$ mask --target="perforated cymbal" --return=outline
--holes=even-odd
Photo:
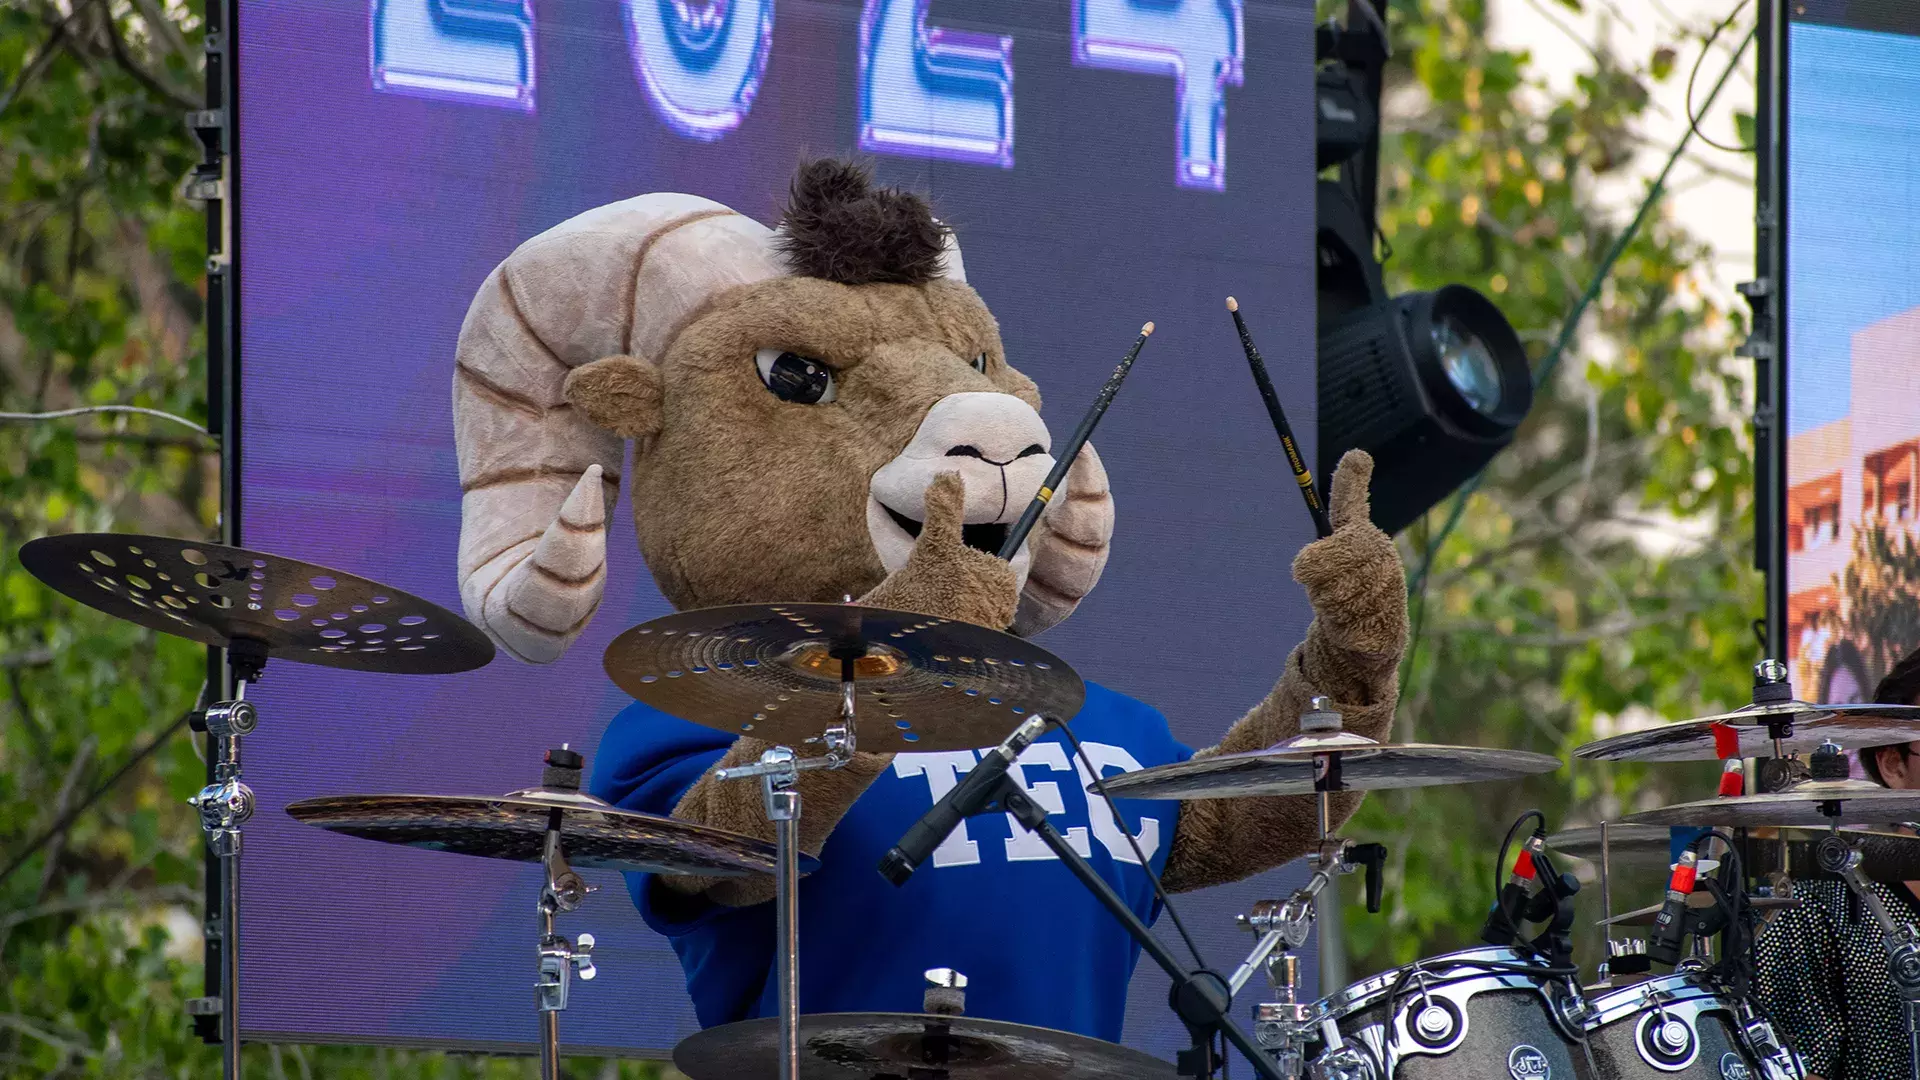
[[[1172,1080],[1175,1070],[1168,1063],[1125,1047],[1070,1033],[992,1020],[919,1014],[832,1013],[799,1017],[799,1080],[862,1080],[869,1077],[937,1077],[941,1080]],[[673,1051],[674,1067],[693,1080],[774,1080],[778,1075],[779,1018],[773,1017],[711,1027],[682,1040]]]
[[[22,566],[44,583],[79,602],[138,625],[213,646],[230,647],[236,641],[258,642],[270,657],[335,668],[413,674],[448,674],[482,667],[494,657],[494,643],[465,619],[425,600],[356,575],[263,552],[166,537],[93,533],[43,537],[24,544],[18,555]]]
[[[1882,823],[1920,819],[1920,790],[1889,790],[1863,780],[1805,781],[1781,792],[1706,799],[1657,808],[1623,817],[1624,824],[1734,827],[1789,826],[1815,827],[1831,823]],[[1839,812],[1837,819],[1828,816],[1823,810],[1837,805]]]
[[[1264,750],[1212,756],[1143,769],[1104,780],[1105,789],[1112,795],[1148,799],[1197,799],[1310,794],[1315,790],[1316,760],[1333,752],[1340,756],[1341,787],[1346,790],[1385,790],[1503,780],[1556,771],[1562,763],[1550,755],[1500,749],[1411,743],[1379,743],[1344,733],[1328,736],[1298,736]]]
[[[1827,741],[1848,750],[1920,740],[1920,707],[1869,703],[1824,705],[1790,701],[1739,709],[1627,733],[1584,745],[1573,751],[1579,759],[1611,761],[1676,762],[1776,756],[1769,724],[1790,723],[1792,731],[1780,744],[1783,754],[1809,754]]]
[[[521,862],[542,862],[546,830],[555,813],[559,815],[563,853],[574,868],[727,876],[773,872],[774,846],[750,837],[697,824],[617,808],[590,796],[537,789],[504,796],[416,795],[412,794],[328,796],[297,801],[286,806],[287,813],[302,823],[360,838],[432,850]],[[811,870],[818,862],[802,854],[802,870]]]
[[[836,720],[841,704],[841,661],[833,654],[841,644],[858,657],[855,662],[857,749],[871,753],[972,749],[997,744],[1033,713],[1069,721],[1085,700],[1084,681],[1057,656],[1011,634],[928,616],[846,604],[732,605],[675,613],[622,632],[605,651],[605,668],[615,683],[637,699],[668,714],[717,729],[796,747],[817,737]]]

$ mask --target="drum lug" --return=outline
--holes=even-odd
[[[1308,1075],[1311,1080],[1378,1080],[1379,1075],[1372,1060],[1358,1047],[1349,1043],[1317,1057],[1310,1065]]]

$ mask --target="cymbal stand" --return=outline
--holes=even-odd
[[[1254,1005],[1254,1039],[1285,1077],[1304,1076],[1306,1044],[1318,1028],[1310,1019],[1310,1007],[1299,1000],[1298,961],[1291,953],[1313,934],[1317,897],[1337,878],[1365,868],[1366,907],[1371,914],[1381,911],[1385,847],[1379,844],[1354,845],[1351,841],[1331,834],[1331,794],[1343,788],[1339,753],[1315,755],[1315,779],[1318,839],[1311,877],[1284,902],[1260,901],[1251,914],[1237,919],[1261,936],[1250,954],[1228,979],[1229,993],[1237,995],[1256,971],[1264,967],[1278,1000]],[[1299,723],[1302,734],[1327,734],[1341,730],[1341,720],[1326,697],[1317,697]],[[1343,1046],[1328,1047],[1337,1060]]]
[[[855,661],[867,651],[863,643],[836,646],[832,655],[841,661],[841,703],[837,719],[818,740],[826,746],[823,756],[801,759],[788,746],[769,747],[756,763],[718,770],[716,777],[721,780],[757,778],[761,781],[766,813],[773,826],[776,851],[775,893],[776,907],[776,968],[780,1021],[780,1080],[799,1080],[798,927],[797,916],[798,868],[798,827],[802,806],[797,784],[800,771],[841,768],[850,762],[855,750]]]
[[[1880,928],[1887,947],[1889,970],[1901,1003],[1908,1036],[1911,1077],[1920,1080],[1920,929],[1910,922],[1896,920],[1877,894],[1860,868],[1863,858],[1861,850],[1831,833],[1819,843],[1816,852],[1821,868],[1842,878],[1870,913]]]
[[[238,1080],[241,1074],[238,1016],[239,946],[238,921],[239,863],[242,847],[242,825],[255,811],[255,795],[242,779],[241,740],[257,728],[257,708],[245,699],[247,686],[260,680],[268,656],[265,644],[237,638],[228,645],[228,660],[234,672],[235,698],[210,705],[191,725],[210,734],[214,761],[214,780],[187,801],[198,810],[209,853],[219,859],[220,897],[219,926],[207,928],[219,936],[221,963],[218,999],[196,999],[188,1005],[192,1013],[218,1012],[222,1051],[222,1074],[225,1080]]]
[[[1237,917],[1239,922],[1261,935],[1253,950],[1228,979],[1229,989],[1236,996],[1262,967],[1278,1000],[1254,1005],[1254,1040],[1268,1053],[1284,1076],[1304,1076],[1306,1044],[1319,1027],[1310,1020],[1310,1006],[1299,999],[1298,960],[1292,952],[1312,936],[1316,915],[1315,899],[1337,878],[1365,868],[1368,912],[1380,912],[1385,848],[1378,844],[1355,845],[1351,841],[1327,834],[1330,792],[1321,792],[1318,797],[1321,838],[1311,877],[1284,902],[1258,901],[1251,914]],[[1341,1047],[1330,1047],[1336,1055]]]
[[[555,915],[575,910],[586,895],[594,890],[569,865],[563,853],[560,830],[561,810],[552,810],[542,852],[545,878],[537,908],[543,933],[537,951],[539,976],[535,985],[537,1006],[541,1022],[541,1080],[561,1080],[557,1014],[567,1008],[572,975],[577,974],[582,981],[593,980],[598,972],[591,956],[596,942],[591,934],[581,933],[575,941],[555,933]]]

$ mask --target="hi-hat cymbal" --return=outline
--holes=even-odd
[[[546,830],[558,815],[564,856],[576,868],[713,876],[741,876],[774,871],[774,846],[750,837],[697,824],[622,809],[577,792],[535,789],[504,796],[462,796],[397,794],[328,796],[297,801],[286,806],[287,813],[302,823],[361,838],[433,850],[522,862],[542,862]],[[802,854],[802,870],[813,869],[818,863]]]
[[[1708,799],[1662,807],[1625,816],[1624,824],[1739,827],[1788,826],[1815,827],[1835,822],[1879,823],[1920,819],[1920,791],[1886,789],[1870,782],[1849,780],[1806,781],[1780,792]]]
[[[1783,835],[1785,846],[1785,869],[1791,876],[1815,876],[1821,874],[1814,847],[1830,833],[1827,828],[1769,828],[1748,834],[1745,841],[1745,865],[1750,872],[1761,873],[1781,868]],[[1920,836],[1874,829],[1844,828],[1837,831],[1840,838],[1863,852],[1862,870],[1869,879],[1884,882],[1920,880]],[[1615,866],[1663,870],[1671,864],[1671,825],[1609,825],[1608,832],[1609,861]],[[1549,836],[1547,847],[1562,854],[1596,864],[1601,861],[1598,827],[1580,827]]]
[[[1664,905],[1657,904],[1618,915],[1608,919],[1596,921],[1596,925],[1642,927],[1652,926]],[[1758,912],[1765,913],[1798,905],[1800,901],[1795,898],[1754,896],[1748,899],[1749,905]],[[1717,902],[1710,892],[1698,891],[1688,895],[1686,907],[1697,911],[1711,908]]]
[[[920,1014],[831,1013],[799,1016],[799,1080],[846,1080],[869,1077],[916,1077],[963,1080],[1172,1080],[1174,1067],[1158,1059],[1119,1045],[1064,1032],[992,1020]],[[694,1080],[774,1080],[778,1075],[779,1018],[767,1018],[732,1023],[703,1030],[679,1042],[672,1055],[675,1068]]]
[[[1308,794],[1314,792],[1318,761],[1329,754],[1340,757],[1340,790],[1383,790],[1503,780],[1556,771],[1562,763],[1550,755],[1500,749],[1412,743],[1379,743],[1345,732],[1328,735],[1301,735],[1263,750],[1211,756],[1144,769],[1105,779],[1104,787],[1110,795],[1149,799],[1195,799]]]
[[[97,533],[50,536],[27,542],[19,552],[21,565],[47,585],[82,603],[132,623],[213,646],[232,648],[237,641],[270,657],[335,668],[413,674],[439,674],[465,671],[488,664],[496,650],[491,640],[464,619],[425,600],[356,575],[263,552],[166,537]]]
[[[818,738],[837,718],[841,705],[841,652],[854,656],[857,749],[885,753],[971,749],[997,744],[1033,713],[1068,722],[1085,700],[1082,679],[1058,657],[1011,634],[934,617],[847,604],[731,605],[676,613],[627,630],[609,645],[603,663],[615,683],[635,698],[666,713],[713,728],[793,746]]]
[[[1827,741],[1847,750],[1920,740],[1920,707],[1882,704],[1816,704],[1788,701],[1745,708],[1631,732],[1580,746],[1574,753],[1577,758],[1606,761],[1674,762],[1776,756],[1772,734],[1783,723],[1791,727],[1781,740],[1781,754],[1808,754]]]

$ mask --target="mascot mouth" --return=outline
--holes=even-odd
[[[1009,523],[992,522],[962,524],[962,541],[968,547],[997,556],[1008,537],[1011,527]],[[907,517],[880,502],[880,506],[894,523],[916,541],[923,528],[923,522]]]

